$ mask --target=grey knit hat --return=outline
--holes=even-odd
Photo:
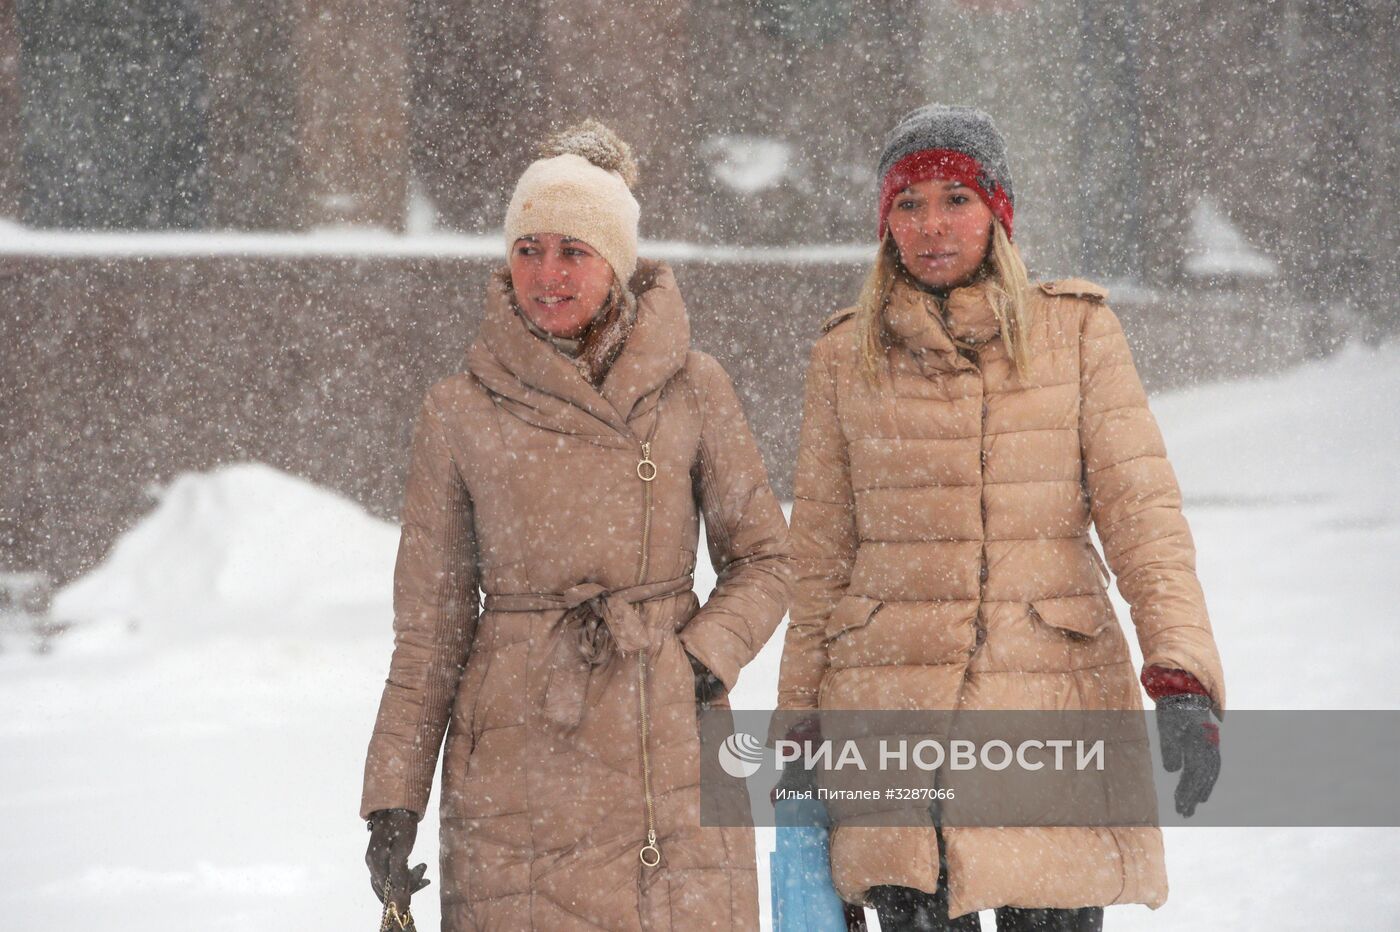
[[[879,237],[883,238],[887,225],[887,217],[896,195],[911,184],[931,178],[946,178],[959,181],[976,191],[1011,236],[1014,211],[1014,196],[1004,140],[987,113],[971,107],[935,104],[922,107],[906,115],[887,137],[879,162]]]

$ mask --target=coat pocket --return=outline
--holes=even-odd
[[[1095,638],[1116,622],[1116,617],[1106,592],[1092,594],[1036,600],[1028,604],[1028,610],[1034,620],[1066,634],[1074,639],[1087,640]]]
[[[830,642],[850,631],[866,626],[883,605],[880,600],[863,596],[847,595],[842,597],[828,617],[825,629],[825,641]]]

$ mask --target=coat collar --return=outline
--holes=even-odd
[[[954,289],[943,302],[936,296],[921,289],[904,277],[896,278],[884,314],[884,322],[889,333],[919,359],[921,365],[944,371],[973,365],[959,353],[959,348],[973,348],[997,336],[999,325],[987,296],[985,281]]]
[[[639,403],[660,388],[683,366],[690,342],[688,318],[671,269],[661,262],[642,262],[628,285],[638,299],[637,319],[623,348],[598,389],[591,385],[568,357],[530,331],[512,305],[508,275],[493,274],[487,293],[485,315],[478,334],[467,355],[467,368],[492,391],[531,412],[530,421],[569,433],[597,433],[600,428],[626,435]]]
[[[944,318],[948,331],[955,342],[976,346],[986,342],[999,335],[1000,326],[988,296],[988,287],[984,280],[965,287],[956,289],[949,294],[944,306]]]

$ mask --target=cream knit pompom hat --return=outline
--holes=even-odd
[[[637,267],[639,206],[630,189],[638,175],[630,147],[599,122],[590,119],[552,136],[541,149],[541,158],[531,164],[517,182],[506,213],[505,236],[508,255],[519,237],[552,232],[584,241],[608,261],[619,281],[626,285]]]

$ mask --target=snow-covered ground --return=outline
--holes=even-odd
[[[361,857],[367,835],[356,817],[362,760],[390,649],[389,591],[397,530],[334,495],[252,463],[176,480],[95,571],[57,594],[56,615],[84,623],[39,658],[11,639],[0,644],[0,927],[52,930],[368,929],[378,916]],[[1273,378],[1205,386],[1153,399],[1184,489],[1234,708],[1400,708],[1394,609],[1400,602],[1400,487],[1395,465],[1400,459],[1400,345],[1346,351]],[[1400,858],[1400,829],[1211,829],[1167,831],[1171,899],[1159,912],[1131,906],[1109,909],[1108,930],[1400,929],[1400,891],[1389,877]],[[735,705],[757,709],[772,704],[782,632],[740,679]],[[434,815],[421,828],[418,855],[437,877]],[[437,928],[436,884],[415,902],[421,929]],[[771,833],[759,831],[760,862],[764,883]]]

